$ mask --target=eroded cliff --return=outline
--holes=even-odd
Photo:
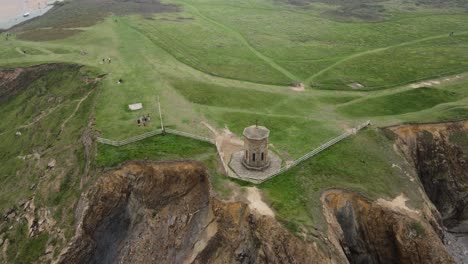
[[[437,208],[440,213],[443,224],[448,230],[444,238],[450,251],[459,263],[466,263],[468,256],[468,134],[468,121],[442,123],[405,125],[387,128],[395,139],[397,148],[403,152],[409,162],[413,163],[420,180],[428,197]]]
[[[239,202],[223,202],[211,196],[207,169],[198,162],[183,161],[185,162],[130,162],[115,170],[105,173],[96,184],[83,198],[78,209],[79,223],[75,237],[59,259],[58,263],[341,263],[346,261],[335,256],[330,256],[315,243],[302,240],[284,229],[274,218],[253,212],[247,204]]]
[[[442,215],[445,225],[451,227],[460,222],[468,219],[468,206],[466,202],[468,198],[468,121],[434,124],[406,125],[389,128],[393,133],[397,134],[396,143],[399,148],[405,155],[409,161],[413,162],[419,177],[426,193]]]
[[[211,189],[207,170],[201,163],[190,161],[162,162],[134,161],[125,163],[122,167],[104,173],[97,182],[82,198],[77,209],[78,225],[76,235],[59,257],[58,263],[345,263],[455,263],[444,246],[437,232],[438,225],[429,208],[418,211],[406,207],[403,195],[393,201],[379,200],[372,202],[355,193],[343,191],[328,191],[321,197],[329,228],[328,238],[315,240],[298,237],[282,227],[270,214],[263,214],[244,202],[223,202],[209,193]]]
[[[337,248],[342,248],[350,263],[455,263],[453,259],[449,254],[438,235],[434,230],[435,221],[429,210],[422,212],[411,209],[406,206],[403,194],[391,202],[381,199],[372,202],[358,194],[346,191],[332,190],[324,193],[322,199],[329,226],[329,236]]]

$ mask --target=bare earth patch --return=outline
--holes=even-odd
[[[385,207],[397,212],[401,212],[409,215],[413,215],[420,216],[420,212],[416,210],[408,208],[405,202],[409,200],[402,192],[400,195],[396,197],[392,200],[391,201],[387,200],[381,198],[376,201],[376,204],[381,205],[379,206]]]
[[[437,79],[424,81],[415,83],[409,85],[409,87],[414,89],[418,88],[427,87],[431,87],[437,85],[439,85],[443,83],[453,81],[462,78],[462,76],[460,75],[456,75],[451,77],[446,77]]]
[[[255,212],[257,212],[262,215],[274,217],[274,213],[272,210],[262,199],[260,190],[254,187],[245,188],[247,189],[247,198],[249,205],[250,209]]]
[[[361,84],[357,82],[355,82],[348,85],[348,86],[352,88],[353,89],[359,89],[364,88],[364,85]]]
[[[305,87],[303,83],[299,83],[295,85],[290,87],[291,90],[297,92],[301,92],[305,91]]]
[[[201,123],[206,126],[215,136],[216,143],[219,149],[219,154],[225,163],[228,164],[233,154],[243,149],[243,140],[238,137],[233,133],[226,127],[224,128],[222,132],[218,131],[209,124],[205,122]]]

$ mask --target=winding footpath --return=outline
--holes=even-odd
[[[353,54],[344,58],[317,72],[311,76],[307,78],[305,82],[309,83],[315,79],[317,77],[330,70],[338,65],[355,58],[370,54],[376,53],[390,49],[414,44],[426,41],[438,39],[443,38],[448,36],[447,34],[443,34],[441,35],[432,36],[428,37],[414,40],[384,47],[365,51]],[[464,31],[462,32],[458,32],[457,35],[467,35],[468,31]]]
[[[193,10],[198,16],[207,21],[231,33],[245,46],[255,55],[273,68],[280,72],[287,77],[292,80],[300,80],[300,78],[295,75],[278,64],[272,59],[264,55],[253,47],[247,40],[244,36],[235,30],[217,21],[202,14],[196,7],[189,4],[183,2],[185,6],[186,6]]]

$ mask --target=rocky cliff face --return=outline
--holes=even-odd
[[[390,128],[397,136],[396,144],[403,152],[409,161],[413,162],[426,193],[442,215],[445,225],[449,227],[453,226],[462,221],[468,219],[468,205],[466,202],[468,198],[468,121],[461,122],[434,124],[412,125],[401,126]]]
[[[327,221],[330,225],[328,239],[314,241],[298,237],[286,230],[272,217],[257,210],[242,202],[225,202],[211,196],[208,172],[202,164],[190,161],[172,162],[152,162],[134,161],[125,164],[119,168],[105,173],[81,200],[77,209],[78,225],[76,235],[59,257],[57,263],[249,263],[454,263],[435,230],[439,227],[430,210],[417,211],[407,208],[403,195],[393,201],[379,200],[372,202],[357,194],[343,191],[327,191],[322,198]]]
[[[397,146],[404,154],[409,161],[413,163],[421,182],[428,197],[437,208],[442,217],[443,224],[447,227],[449,232],[446,236],[448,246],[450,250],[460,263],[466,263],[468,256],[468,135],[468,121],[432,124],[406,125],[388,128],[395,137]]]
[[[321,197],[330,227],[329,237],[337,247],[342,248],[350,263],[455,263],[445,248],[440,238],[434,230],[434,219],[430,213],[423,213],[406,207],[404,196],[400,196],[391,202],[382,199],[372,202],[357,194],[349,192],[336,190],[327,192]]]
[[[205,167],[198,162],[186,162],[130,162],[118,169],[107,172],[81,200],[77,216],[80,219],[76,235],[70,245],[60,256],[58,263],[283,263],[340,263],[346,261],[335,256],[329,256],[315,243],[303,241],[286,230],[271,217],[252,212],[247,204],[238,202],[226,203],[210,196],[210,185]]]

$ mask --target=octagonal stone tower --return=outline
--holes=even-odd
[[[270,161],[268,151],[268,143],[269,131],[266,127],[254,125],[248,127],[244,129],[243,133],[244,139],[244,156],[242,160],[242,164],[249,170],[263,170],[269,167]]]

